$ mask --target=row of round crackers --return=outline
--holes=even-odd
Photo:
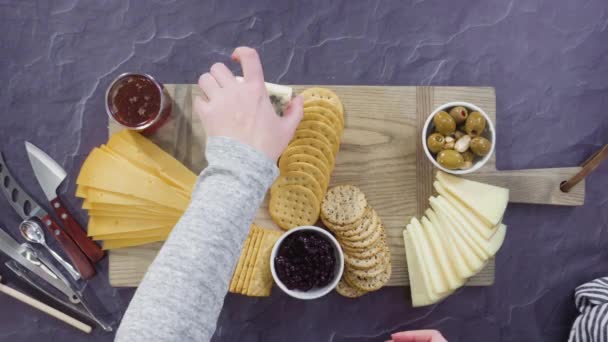
[[[326,194],[321,207],[321,218],[327,228],[334,233],[344,252],[345,268],[344,274],[336,289],[338,293],[346,297],[353,298],[359,297],[369,292],[377,290],[386,284],[390,278],[392,270],[390,258],[390,253],[386,239],[384,227],[376,211],[368,204],[364,194],[359,188],[351,185],[342,185],[330,189]]]
[[[281,156],[279,162],[280,176],[271,188],[270,195],[269,212],[274,222],[283,229],[287,230],[298,226],[313,225],[318,221],[320,210],[320,205],[325,195],[335,163],[336,156],[339,150],[341,138],[344,127],[344,112],[342,104],[337,95],[329,89],[321,88],[308,88],[299,95],[304,96],[304,116],[295,132],[292,140]]]

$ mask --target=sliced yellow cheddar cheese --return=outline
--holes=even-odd
[[[483,268],[485,260],[476,255],[461,235],[457,233],[450,219],[440,208],[435,201],[431,201],[431,205],[433,208],[439,219],[440,223],[439,227],[443,229],[443,234],[449,234],[450,239],[454,246],[462,256],[464,260],[471,270],[471,274],[467,278],[479,272]]]
[[[439,182],[444,188],[481,217],[486,222],[488,226],[494,226],[499,224],[502,218],[507,206],[509,198],[509,189],[464,179],[451,175],[438,170],[436,177]]]
[[[412,236],[412,225],[408,224],[406,227],[406,234],[403,235],[409,237],[410,247],[406,246],[405,251],[407,255],[407,262],[408,272],[410,279],[410,286],[413,286],[417,289],[412,288],[412,304],[415,306],[427,305],[437,303],[442,297],[433,291],[427,268],[421,257],[420,246],[416,245],[416,241]],[[418,298],[413,297],[415,292]]]
[[[142,231],[170,226],[171,228],[176,224],[177,220],[166,220],[126,218],[114,218],[90,216],[88,227],[88,235],[93,236],[107,234],[124,233]]]
[[[88,215],[98,217],[119,218],[154,219],[159,220],[163,220],[168,219],[172,217],[144,212],[133,211],[129,213],[97,210],[89,210]]]
[[[159,242],[164,241],[164,238],[137,238],[133,239],[113,240],[108,240],[103,242],[103,250],[109,250],[122,248],[138,246],[148,244],[155,242]]]
[[[91,238],[94,240],[113,240],[122,239],[141,238],[164,237],[168,237],[173,227],[166,227],[164,228],[160,228],[142,231],[123,233],[108,234],[100,235],[96,235]]]
[[[498,229],[499,225],[489,226],[473,212],[451,194],[436,180],[433,185],[437,192],[449,202],[465,219],[473,228],[487,240],[488,240],[495,234]]]
[[[428,278],[431,286],[430,289],[433,293],[439,296],[449,291],[449,287],[446,280],[444,278],[438,261],[433,252],[429,242],[426,238],[421,224],[414,216],[410,223],[410,227],[408,231],[416,248],[419,257],[424,267],[423,271]]]
[[[442,244],[441,239],[437,230],[432,223],[427,217],[423,217],[420,221],[424,229],[423,229],[426,239],[430,244],[432,252],[440,267],[443,277],[447,283],[449,289],[454,290],[460,287],[464,284],[465,278],[459,277],[456,271],[449,262],[449,255],[446,249]]]
[[[108,147],[139,166],[155,173],[165,180],[180,188],[190,195],[197,180],[197,175],[190,170],[172,156],[164,151],[158,146],[138,133],[128,130],[123,130],[112,135],[107,144]]]
[[[122,213],[138,213],[149,214],[153,216],[174,217],[180,217],[183,213],[173,209],[157,207],[145,206],[137,206],[115,205],[102,203],[88,202],[86,199],[83,203],[83,209],[107,212]]]
[[[75,196],[81,198],[87,198],[87,192],[86,187],[77,185]]]
[[[181,194],[176,192],[174,188],[168,185],[159,178],[139,169],[132,165],[119,159],[113,157],[107,153],[99,149],[94,149],[85,161],[77,180],[77,184],[110,191],[145,199],[161,205],[185,211],[189,203],[189,198]]]
[[[123,194],[95,188],[79,185],[78,188],[83,188],[86,193],[86,197],[87,201],[94,203],[101,203],[119,205],[156,205],[155,203],[147,200]]]
[[[429,305],[436,303],[439,299],[438,297],[431,297],[426,290],[424,280],[422,274],[422,269],[423,267],[416,255],[414,245],[411,240],[407,229],[403,231],[406,256],[406,260],[408,269],[409,282],[412,304],[413,307],[417,307]]]
[[[449,232],[445,228],[436,213],[431,209],[427,209],[425,213],[435,228],[442,243],[443,248],[447,252],[449,259],[451,265],[456,272],[459,278],[466,279],[475,274],[475,270],[469,266],[465,259],[465,257],[456,247],[456,243]]]

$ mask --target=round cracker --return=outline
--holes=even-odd
[[[347,231],[337,233],[340,239],[350,242],[361,241],[366,239],[374,233],[374,230],[378,228],[379,220],[377,214],[374,209],[369,209],[365,213],[361,222],[355,229]],[[348,234],[352,232],[358,232],[355,234]]]
[[[317,180],[321,187],[323,194],[324,194],[326,190],[328,185],[326,176],[320,169],[313,165],[305,162],[294,162],[292,163],[288,163],[282,171],[283,172],[288,173],[294,171],[299,171],[304,172],[310,175]]]
[[[313,156],[305,154],[293,154],[288,156],[281,156],[281,159],[279,161],[279,168],[281,172],[285,172],[288,166],[294,163],[307,163],[315,167],[320,170],[323,174],[326,180],[329,180],[330,170],[329,172],[328,166],[319,159]]]
[[[302,121],[309,121],[307,120],[323,122],[336,130],[336,133],[340,131],[336,128],[340,126],[335,126],[333,121],[329,118],[318,112],[310,111],[304,111]]]
[[[347,267],[345,271],[351,274],[351,276],[355,276],[359,277],[368,278],[379,276],[383,272],[384,272],[388,261],[385,255],[377,264],[369,268],[364,269],[360,269],[353,267]]]
[[[362,218],[367,208],[367,201],[363,192],[357,187],[350,185],[339,185],[328,190],[322,204],[322,215],[326,220],[335,225],[347,225],[356,222]]]
[[[320,216],[322,221],[327,228],[334,232],[339,232],[350,231],[356,229],[361,223],[362,219],[360,219],[350,224],[346,225],[338,225],[331,222],[321,214]]]
[[[313,138],[303,138],[292,141],[287,148],[294,146],[311,146],[317,149],[322,152],[330,164],[329,165],[332,170],[335,164],[335,161],[333,153],[329,145],[325,144],[322,140],[318,140]]]
[[[336,289],[337,292],[341,295],[348,298],[357,298],[362,296],[366,294],[368,292],[360,290],[354,287],[347,283],[347,282],[343,277],[338,283]]]
[[[376,243],[380,239],[382,231],[382,227],[380,223],[377,223],[375,227],[369,228],[373,230],[371,234],[366,238],[362,240],[356,241],[352,241],[344,240],[342,241],[344,245],[353,248],[365,248],[371,246]]]
[[[344,112],[342,103],[336,93],[329,89],[325,88],[315,87],[305,89],[300,95],[304,97],[305,103],[307,100],[318,99],[324,100],[335,106],[340,114],[343,115]]]
[[[285,167],[289,156],[295,154],[304,154],[312,156],[319,160],[325,165],[327,170],[331,171],[333,169],[330,162],[325,155],[325,154],[315,147],[311,146],[299,145],[301,146],[291,146],[286,149],[283,153],[279,161],[279,168]],[[285,159],[282,157],[286,157]]]
[[[319,132],[330,142],[330,147],[336,156],[340,145],[340,137],[336,131],[329,125],[322,122],[311,120],[304,120],[300,122],[297,130],[303,129],[307,129]]]
[[[388,262],[385,267],[384,271],[378,275],[374,277],[360,277],[349,273],[345,273],[345,277],[348,282],[354,287],[360,290],[365,291],[374,291],[379,289],[383,287],[390,279],[392,271],[392,266],[390,262]]]
[[[291,141],[292,142],[298,139],[308,138],[312,138],[323,141],[325,143],[329,146],[331,147],[332,145],[331,143],[323,134],[313,130],[309,129],[297,129],[294,133],[294,135]]]
[[[314,177],[307,173],[299,171],[291,171],[280,175],[271,188],[271,193],[280,189],[283,187],[290,185],[299,185],[303,186],[312,191],[320,202],[323,197],[323,191],[318,181]]]
[[[337,114],[339,119],[341,123],[342,128],[345,124],[344,113],[339,111],[341,110],[327,100],[323,99],[308,99],[310,100],[305,100],[304,104],[304,108],[311,107],[322,107],[327,109]]]
[[[379,264],[387,258],[386,253],[384,247],[380,247],[375,250],[375,254],[370,254],[366,257],[360,257],[354,254],[347,252],[344,253],[345,264],[352,268],[361,269],[368,269],[373,267]]]
[[[343,249],[345,253],[349,253],[349,255],[354,256],[361,258],[366,258],[372,255],[377,253],[378,248],[383,248],[388,245],[386,241],[386,236],[384,231],[382,231],[380,239],[374,244],[370,246],[361,248],[354,248],[344,245],[346,244],[341,244],[341,248]]]
[[[326,107],[318,106],[308,106],[303,109],[304,117],[311,114],[319,114],[324,118],[323,122],[328,122],[338,133],[342,133],[344,126],[344,122],[340,118],[340,114]]]
[[[320,207],[318,200],[312,191],[300,185],[287,185],[271,193],[269,205],[269,212],[271,217],[276,224],[283,229],[287,230],[295,227],[311,225],[315,224],[318,219]]]

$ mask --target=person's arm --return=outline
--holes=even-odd
[[[248,48],[237,48],[232,58],[242,63],[245,82],[239,83],[224,64],[215,64],[210,72],[200,76],[199,85],[209,99],[197,99],[195,105],[208,135],[206,154],[208,166],[201,174],[192,195],[191,204],[176,226],[146,274],[125,315],[116,337],[116,341],[206,341],[211,338],[243,243],[255,214],[267,190],[278,174],[276,160],[289,141],[302,116],[302,98],[294,99],[282,118],[276,115],[266,93],[261,65],[256,52]]]

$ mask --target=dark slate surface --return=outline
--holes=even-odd
[[[25,187],[42,200],[42,192],[36,185],[22,145],[26,139],[38,144],[68,169],[72,176],[63,189],[69,205],[78,209],[79,203],[73,198],[74,178],[85,155],[92,147],[105,142],[107,120],[102,106],[104,89],[113,76],[125,71],[146,71],[166,83],[191,83],[215,61],[226,61],[233,48],[243,43],[260,49],[268,81],[287,83],[419,85],[483,85],[496,87],[499,134],[498,167],[504,169],[575,166],[608,141],[608,3],[604,0],[574,1],[563,0],[361,1],[105,1],[52,1],[0,0],[0,128],[0,147]],[[576,313],[572,301],[574,286],[608,273],[608,162],[588,179],[586,205],[574,208],[531,205],[510,205],[505,221],[511,227],[506,242],[497,259],[496,285],[488,288],[465,288],[437,306],[412,310],[406,288],[386,288],[354,302],[334,295],[312,302],[295,301],[276,291],[271,298],[258,300],[228,295],[214,340],[267,341],[377,341],[400,329],[438,328],[452,341],[564,341]],[[114,336],[97,331],[88,337],[0,294],[0,341],[109,341]],[[131,298],[133,290],[109,288],[104,274],[92,284],[109,310],[119,317]],[[4,200],[0,200],[0,223],[14,232],[19,220]],[[4,268],[0,270],[13,286],[19,286]]]

